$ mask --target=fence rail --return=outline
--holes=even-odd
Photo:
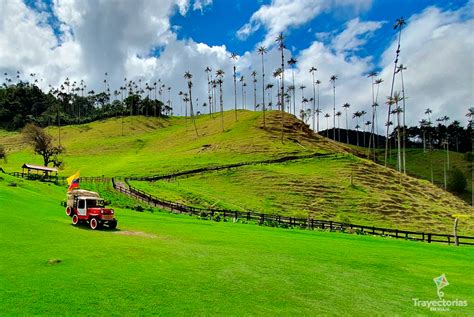
[[[129,184],[117,183],[113,177],[112,180],[113,187],[118,191],[150,205],[174,212],[196,215],[200,215],[204,213],[212,217],[217,213],[224,218],[242,219],[248,221],[255,221],[261,223],[296,226],[313,230],[320,229],[334,231],[346,231],[351,230],[365,234],[385,236],[400,239],[428,242],[429,243],[435,242],[452,244],[456,242],[454,235],[420,232],[360,225],[333,221],[309,218],[308,219],[282,216],[248,211],[241,211],[212,208],[202,208],[185,205],[161,199],[142,190],[135,188]],[[459,245],[474,245],[474,237],[466,236],[457,236],[457,241]]]

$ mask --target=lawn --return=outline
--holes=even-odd
[[[79,315],[145,314],[182,315],[318,315],[405,315],[430,314],[428,308],[414,307],[412,298],[436,301],[437,295],[433,278],[445,273],[450,285],[443,289],[447,300],[469,300],[469,307],[450,309],[457,315],[473,315],[474,264],[474,248],[431,244],[348,234],[262,227],[252,224],[206,221],[192,217],[156,211],[139,213],[126,209],[116,208],[119,225],[117,231],[96,231],[72,226],[60,203],[65,197],[65,188],[37,182],[21,181],[2,174],[0,182],[0,309],[1,315]],[[47,264],[50,259],[60,259],[61,263]],[[8,186],[16,181],[17,187]]]

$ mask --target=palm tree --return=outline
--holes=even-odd
[[[361,113],[362,123],[364,120],[364,118],[366,114],[367,114],[365,110],[363,110],[359,113]],[[363,147],[367,146],[366,145],[365,140],[365,131],[362,132],[364,132],[363,135]]]
[[[299,88],[301,91],[302,96],[301,97],[302,99],[301,110],[303,110],[303,101],[305,97],[304,96],[304,90],[306,87],[305,85],[301,85]]]
[[[285,47],[284,42],[284,37],[282,33],[281,32],[275,41],[279,44],[279,48],[281,52],[281,105],[281,141],[283,144],[284,134],[284,127],[285,105],[285,101],[284,94],[285,96],[284,85],[284,73],[285,69],[284,56],[284,51]]]
[[[269,103],[268,103],[270,110],[272,106],[272,88],[275,86],[271,83],[270,83],[268,84],[267,85],[265,89],[268,90],[270,90],[269,94],[268,98],[269,96]]]
[[[372,125],[369,138],[368,157],[369,159],[370,157],[370,153],[372,144],[373,145],[375,145],[374,137],[374,132],[375,112],[375,104],[374,81],[374,77],[377,76],[377,72],[373,71],[369,73],[368,78],[371,78],[371,82],[372,102]],[[374,154],[375,152],[375,146],[374,147]]]
[[[392,79],[391,89],[390,94],[390,98],[393,98],[395,78],[400,51],[401,34],[403,26],[404,25],[406,24],[402,16],[401,18],[397,19],[397,20],[394,26],[394,29],[399,31],[398,42],[396,53],[396,57],[394,63],[394,67]],[[387,124],[386,136],[385,157],[385,166],[387,166],[388,146],[389,134],[389,127]],[[387,122],[391,121],[390,120],[391,108],[391,104],[389,104],[388,111],[388,117]]]
[[[335,111],[336,95],[336,80],[339,78],[335,75],[332,75],[330,78],[331,83],[332,81],[333,89],[333,116],[334,114],[333,121],[333,140],[335,140],[335,117],[336,109]]]
[[[321,82],[320,80],[316,80],[315,83],[317,86],[318,97],[317,98],[317,112],[316,110],[317,118],[317,133],[319,133],[319,114],[321,113],[320,106],[320,86]]]
[[[192,74],[188,71],[186,71],[184,77],[188,82],[189,99],[190,105],[190,114],[193,121],[194,126],[196,134],[196,136],[199,136],[196,125],[193,108],[192,89]]]
[[[254,92],[254,111],[256,111],[257,105],[257,94],[256,85],[257,81],[256,76],[257,75],[256,71],[253,71],[251,74],[252,78],[253,76]]]
[[[262,55],[261,56],[262,64],[262,102],[263,118],[263,122],[264,128],[266,127],[265,118],[265,81],[264,62],[264,54],[268,53],[267,52],[267,50],[264,46],[260,46],[258,49],[258,54]]]
[[[340,143],[340,117],[342,114],[342,112],[338,111],[337,110],[336,114],[338,122],[338,140]]]
[[[329,113],[326,113],[325,116],[327,122],[326,133],[326,137],[328,138],[329,125],[329,121],[330,115]]]
[[[353,113],[353,118],[357,119],[356,120],[356,128],[355,126],[357,133],[356,131],[357,141],[357,146],[359,146],[359,131],[358,129],[360,128],[359,123],[359,119],[362,115],[363,114],[359,111],[355,111],[357,112]]]
[[[349,137],[348,120],[348,109],[350,108],[350,104],[348,103],[346,103],[342,106],[345,110],[346,126],[346,144],[349,144]]]
[[[241,84],[242,96],[242,108],[243,110],[245,106],[244,102],[245,104],[244,97],[244,88],[245,80],[243,75],[242,75],[239,80]]]
[[[208,91],[209,109],[209,115],[212,116],[212,110],[211,103],[212,105],[211,94],[211,85],[210,74],[212,71],[211,67],[207,66],[204,71],[207,73],[207,79]]]
[[[317,68],[313,66],[309,69],[309,71],[312,75],[313,96],[313,103],[312,112],[315,113],[315,109],[316,105],[315,106],[316,100],[316,94],[315,83],[316,85],[315,78],[315,73],[317,70]],[[313,132],[315,129],[315,118],[313,115]],[[318,96],[319,98],[319,94],[318,92]]]
[[[402,88],[403,114],[403,119],[402,123],[403,127],[403,138],[402,142],[403,154],[402,161],[403,171],[405,175],[406,173],[406,134],[405,113],[405,109],[406,105],[405,100],[406,100],[405,95],[404,83],[403,74],[403,70],[407,69],[403,64],[399,64],[401,65],[397,68],[396,73],[400,72],[401,78]]]
[[[238,58],[238,56],[234,53],[231,54],[231,59],[234,61],[233,70],[234,91],[234,102],[235,118],[236,122],[238,120],[237,115],[237,93],[236,74],[236,67],[235,62]]]
[[[287,61],[288,65],[290,65],[292,72],[292,84],[293,90],[292,88],[293,98],[293,114],[296,115],[296,105],[295,100],[296,102],[295,93],[295,88],[294,90],[295,85],[294,68],[294,66],[297,62],[297,60],[292,57],[291,59]]]
[[[221,68],[216,71],[217,83],[219,85],[220,101],[221,119],[222,126],[222,130],[223,132],[225,131],[224,126],[224,116],[223,111],[224,113],[223,106],[223,97],[222,88],[224,72]]]

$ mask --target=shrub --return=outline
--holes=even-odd
[[[217,222],[220,222],[221,221],[221,217],[219,212],[215,212],[213,215],[212,219]]]
[[[208,215],[205,211],[201,211],[199,215],[199,218],[202,219],[207,219]]]
[[[145,210],[143,206],[136,204],[138,205],[135,205],[133,209],[136,211],[141,212],[143,212]]]
[[[469,162],[473,162],[474,158],[474,156],[473,152],[469,151],[470,152],[466,152],[464,155],[464,159]]]
[[[456,193],[463,193],[467,185],[467,181],[465,176],[459,168],[455,167],[453,169],[449,171],[448,178],[447,186],[449,190]]]

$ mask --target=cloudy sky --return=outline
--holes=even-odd
[[[248,107],[253,108],[251,72],[257,70],[259,88],[261,84],[261,58],[255,50],[262,45],[269,47],[265,56],[266,80],[272,78],[271,72],[279,66],[279,53],[274,46],[276,37],[281,31],[286,38],[286,58],[294,57],[298,61],[294,69],[296,86],[306,85],[305,96],[312,97],[312,78],[308,68],[315,66],[318,70],[314,77],[320,80],[320,103],[323,113],[332,113],[332,89],[329,79],[332,74],[337,75],[336,90],[336,104],[339,111],[345,102],[351,103],[350,113],[360,110],[370,111],[372,101],[370,71],[377,71],[384,81],[380,86],[379,99],[380,111],[386,112],[384,102],[389,94],[397,36],[392,27],[396,19],[403,16],[407,23],[402,34],[400,62],[408,68],[403,72],[404,78],[408,124],[416,124],[424,115],[424,108],[432,108],[434,118],[447,115],[466,124],[465,114],[473,102],[474,80],[474,0],[272,0],[35,0],[0,0],[0,72],[14,78],[18,69],[24,81],[29,73],[36,73],[42,88],[47,89],[49,85],[57,86],[67,77],[75,81],[85,80],[88,89],[101,90],[106,71],[113,91],[122,85],[124,78],[153,83],[159,80],[170,87],[175,113],[180,114],[178,91],[187,89],[183,74],[188,70],[193,74],[194,88],[193,94],[201,105],[207,98],[207,78],[204,69],[209,65],[214,71],[220,68],[225,71],[224,85],[226,109],[233,107],[232,68],[231,51],[240,57],[236,62],[238,73],[248,80]],[[298,88],[296,100],[299,108],[302,92]],[[395,84],[395,90],[402,89],[399,76]],[[291,79],[291,70],[286,70],[285,79]],[[258,102],[261,102],[261,89],[258,89]],[[379,118],[381,127],[385,119]]]

